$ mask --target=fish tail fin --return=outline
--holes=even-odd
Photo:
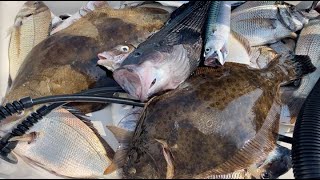
[[[280,57],[278,61],[274,61],[270,63],[269,67],[273,69],[277,69],[280,68],[283,73],[282,77],[283,77],[282,85],[287,84],[303,77],[315,71],[316,67],[312,64],[310,57],[306,55],[294,55],[293,57],[289,58],[285,58]]]
[[[122,168],[122,167],[125,163],[127,154],[129,149],[121,147],[123,148],[119,148],[116,152],[114,156],[113,160],[110,165],[106,168],[103,174],[106,175],[110,174],[117,170],[117,169]]]
[[[316,69],[316,68],[311,61],[310,57],[307,55],[295,55],[293,59],[290,60],[293,62],[295,70],[295,75],[294,79],[302,78],[302,77],[315,71]]]
[[[305,102],[305,98],[303,98],[291,97],[291,98],[287,100],[286,104],[287,104],[290,116],[290,123],[293,124],[294,124],[299,113],[304,102]]]

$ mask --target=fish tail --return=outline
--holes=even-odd
[[[297,79],[302,78],[302,77],[315,71],[316,69],[316,68],[313,64],[309,56],[307,55],[295,55],[293,59],[290,60],[292,61],[294,66],[295,72],[294,78]]]
[[[284,59],[283,57],[279,56],[275,58],[279,60],[272,60],[269,65],[268,69],[272,71],[278,71],[276,72],[282,74],[279,79],[280,80],[282,85],[291,83],[292,82],[305,76],[315,71],[316,67],[312,64],[310,57],[307,55],[295,55]]]
[[[293,98],[288,99],[286,105],[287,103],[290,115],[290,123],[293,124],[294,124],[299,113],[302,106],[305,101],[305,98],[291,97]]]

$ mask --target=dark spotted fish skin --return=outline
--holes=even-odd
[[[280,108],[278,102],[278,88],[280,83],[294,79],[297,72],[290,63],[283,66],[278,65],[278,61],[274,60],[268,69],[260,70],[252,70],[243,65],[230,63],[226,63],[224,67],[216,69],[208,69],[199,68],[196,73],[177,89],[155,98],[150,101],[139,121],[133,139],[129,148],[126,165],[123,167],[125,178],[165,178],[167,164],[162,152],[162,145],[156,140],[161,140],[167,143],[173,159],[174,173],[174,178],[203,178],[215,175],[227,174],[244,169],[258,161],[262,160],[275,148],[279,123]]]

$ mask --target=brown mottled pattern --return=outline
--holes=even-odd
[[[278,130],[279,108],[277,97],[278,87],[280,83],[291,78],[293,74],[285,74],[289,71],[294,67],[271,63],[271,66],[263,70],[251,70],[242,65],[230,63],[226,63],[224,67],[217,69],[205,69],[199,68],[196,73],[177,89],[169,92],[152,100],[143,114],[137,126],[134,137],[129,149],[128,159],[123,169],[126,178],[165,178],[167,165],[162,152],[162,146],[154,139],[160,139],[166,141],[173,156],[174,178],[195,177],[204,177],[227,174],[243,169],[264,158],[275,146],[276,138],[274,134]],[[130,174],[135,170],[136,174]]]
[[[26,96],[30,96],[34,98],[47,95],[66,94],[79,92],[86,89],[99,86],[109,86],[115,82],[108,78],[105,71],[101,68],[97,66],[98,53],[104,51],[109,50],[118,45],[126,43],[134,44],[138,44],[145,40],[152,33],[160,29],[169,17],[169,13],[161,9],[149,8],[134,8],[117,10],[108,8],[103,8],[92,12],[82,18],[67,28],[49,37],[33,48],[26,58],[22,65],[19,73],[11,88],[6,96],[6,102],[16,100]],[[87,108],[87,112],[93,110]]]

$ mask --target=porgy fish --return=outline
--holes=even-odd
[[[275,149],[279,124],[279,117],[280,109],[278,92],[279,84],[299,78],[315,70],[308,56],[296,56],[281,63],[276,59],[264,70],[252,70],[243,65],[232,63],[226,63],[222,68],[200,68],[186,81],[177,88],[162,95],[151,99],[148,103],[129,142],[128,151],[123,168],[124,178],[203,178],[215,175],[227,174],[244,169],[265,159],[270,152]]]
[[[308,55],[310,58],[313,64],[317,67],[316,71],[302,78],[298,89],[285,89],[283,97],[284,104],[288,105],[290,113],[291,119],[291,123],[294,123],[297,116],[301,108],[303,103],[313,88],[320,76],[320,48],[319,50],[320,42],[320,19],[314,19],[309,22],[302,30],[299,36],[296,46],[295,50],[295,54],[300,55]]]
[[[15,80],[19,69],[21,65],[25,58],[32,49],[34,47],[38,44],[43,40],[48,37],[51,29],[51,13],[49,9],[43,2],[39,1],[27,1],[22,7],[16,16],[14,25],[11,29],[11,36],[9,46],[9,57],[10,65],[9,63],[11,81]]]
[[[73,178],[103,178],[118,177],[117,172],[108,176],[103,176],[104,169],[110,165],[112,157],[114,156],[114,151],[100,136],[90,121],[83,117],[71,113],[66,109],[60,108],[53,111],[32,127],[24,137],[17,137],[14,139],[19,141],[13,152],[30,164],[34,166],[43,168],[52,173],[59,176]]]
[[[185,80],[196,68],[199,64],[202,48],[202,38],[203,26],[205,22],[209,6],[211,2],[200,1],[196,1],[185,4],[172,13],[170,19],[163,28],[138,46],[123,62],[120,67],[114,71],[113,76],[120,86],[131,95],[143,101],[145,101],[151,96],[162,91],[174,89]]]
[[[297,10],[285,5],[266,5],[262,6],[259,6],[231,13],[231,30],[235,31],[243,36],[249,41],[251,46],[265,45],[269,43],[274,43],[284,38],[289,37],[296,37],[296,33],[293,33],[302,29],[304,25],[308,23],[308,19],[302,14]]]
[[[34,98],[51,95],[64,94],[73,94],[91,88],[96,87],[115,86],[116,82],[107,77],[106,71],[96,65],[98,53],[112,48],[122,43],[138,44],[144,41],[150,34],[159,30],[170,16],[165,10],[150,8],[141,8],[137,7],[117,10],[108,7],[104,7],[89,13],[67,28],[49,37],[40,43],[29,53],[21,67],[23,70],[18,75],[11,88],[7,94],[4,103],[13,101],[28,96]],[[93,106],[85,108],[78,107],[86,113],[97,110],[102,107],[96,104]]]

